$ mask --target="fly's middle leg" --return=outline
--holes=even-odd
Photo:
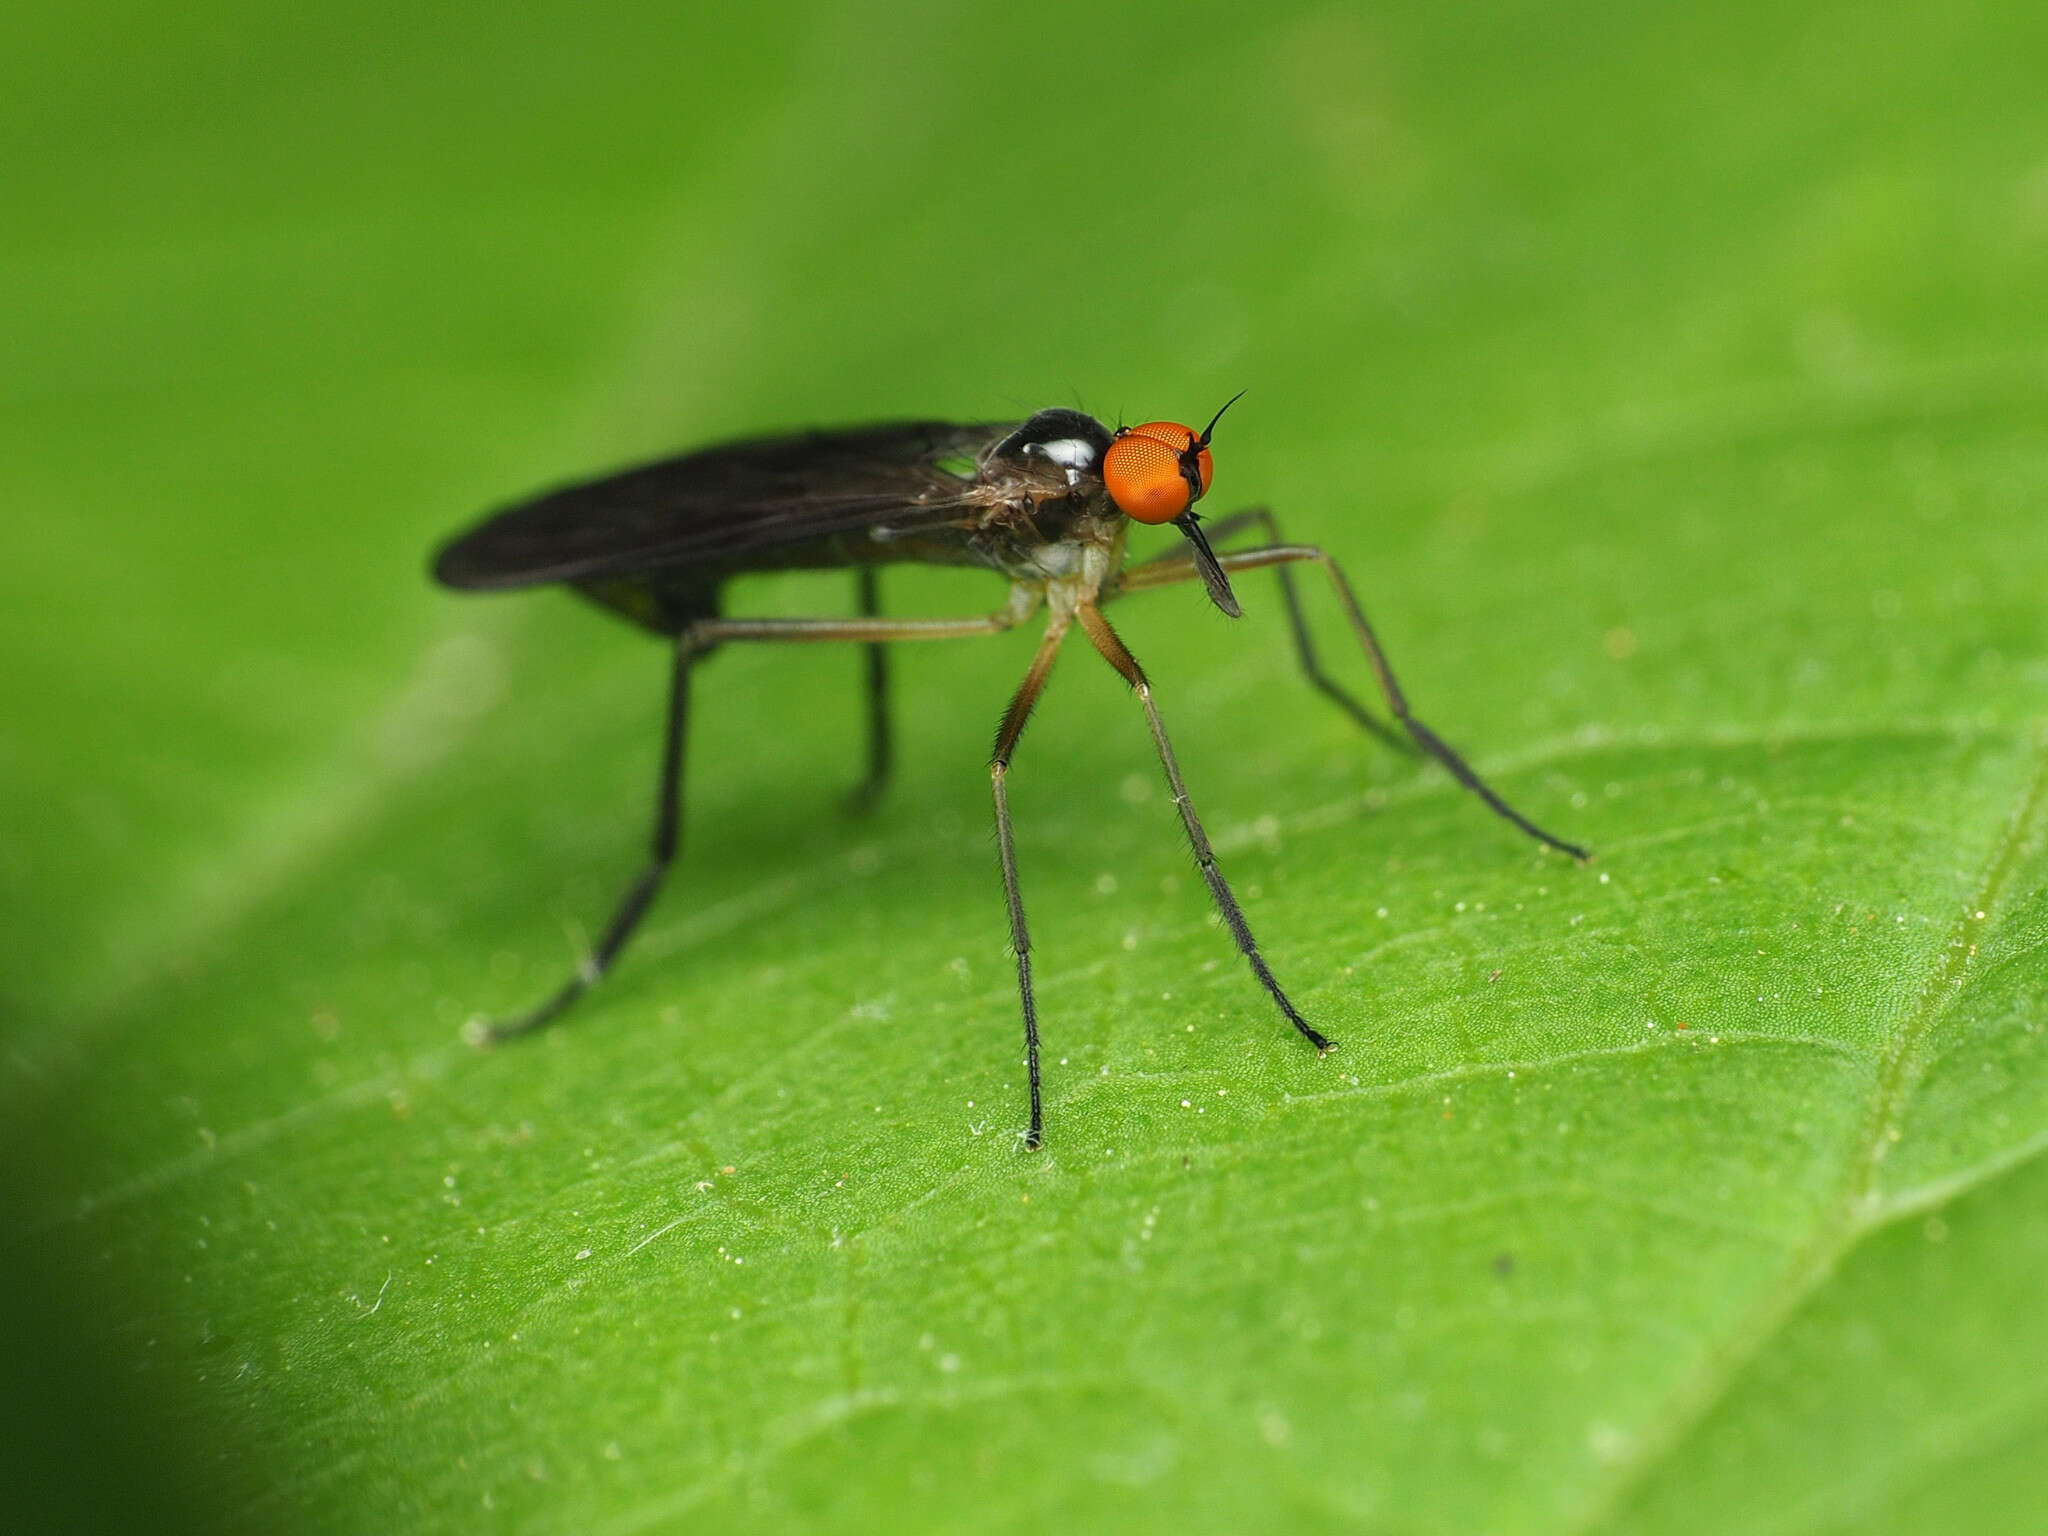
[[[997,733],[990,768],[1005,897],[1016,967],[1024,1028],[1029,1092],[1029,1120],[1023,1143],[1027,1150],[1036,1150],[1043,1144],[1040,1053],[1030,955],[1031,946],[1021,896],[1007,790],[1007,777],[1015,747],[1045,686],[1066,628],[1066,619],[1056,616],[1051,622],[1029,669],[1014,695]]]
[[[1264,959],[1239,904],[1221,872],[1210,843],[1187,790],[1149,682],[1138,662],[1096,607],[1083,604],[1076,617],[1096,649],[1130,684],[1142,704],[1161,764],[1199,868],[1216,907],[1253,972],[1288,1021],[1322,1055],[1333,1049],[1333,1043],[1310,1025],[1291,1002]]]

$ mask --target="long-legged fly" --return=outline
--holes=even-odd
[[[1411,741],[1502,817],[1536,840],[1581,860],[1585,851],[1541,829],[1498,796],[1448,744],[1414,715],[1344,574],[1321,548],[1284,541],[1269,510],[1245,510],[1203,527],[1194,509],[1212,484],[1211,436],[1223,410],[1201,431],[1162,421],[1112,431],[1079,410],[1044,409],[1019,425],[895,424],[731,443],[563,488],[500,511],[440,549],[433,574],[451,588],[494,589],[563,582],[672,643],[674,656],[650,858],[626,889],[593,952],[557,991],[522,1016],[478,1027],[476,1039],[506,1039],[547,1026],[607,971],[645,914],[677,852],[689,678],[694,665],[722,643],[850,641],[867,645],[868,773],[859,798],[872,799],[889,775],[886,644],[1004,632],[1045,611],[1044,636],[996,731],[990,770],[1005,900],[1018,975],[1029,1082],[1028,1149],[1042,1143],[1039,1037],[1028,936],[1006,789],[1014,752],[1069,629],[1077,628],[1134,689],[1205,884],[1251,970],[1287,1020],[1321,1054],[1332,1046],[1295,1008],[1264,960],[1191,803],[1148,677],[1101,610],[1126,594],[1198,579],[1224,615],[1241,615],[1230,572],[1275,568],[1303,672],[1366,731],[1403,747],[1402,738],[1320,668],[1289,567],[1307,561],[1323,568],[1391,713]],[[1008,580],[1009,599],[992,613],[954,619],[893,619],[878,612],[877,568],[903,561],[986,568]],[[726,616],[719,601],[726,580],[742,573],[835,566],[857,571],[859,617],[757,618]],[[1174,525],[1185,544],[1131,565],[1126,561],[1130,522]],[[1227,548],[1247,533],[1260,537],[1252,547]]]

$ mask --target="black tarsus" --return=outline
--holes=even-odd
[[[1461,755],[1418,718],[1413,715],[1389,661],[1346,578],[1333,560],[1318,550],[1317,555],[1331,578],[1392,714],[1428,755],[1436,759],[1458,782],[1481,799],[1495,813],[1540,843],[1546,844],[1584,864],[1592,857],[1589,850],[1553,835],[1520,813],[1493,789],[1467,764]]]
[[[1307,545],[1278,545],[1233,552],[1226,557],[1239,570],[1267,564],[1283,570],[1288,562],[1313,561],[1322,565],[1379,685],[1390,712],[1424,753],[1436,760],[1495,813],[1532,838],[1583,863],[1592,858],[1589,850],[1553,835],[1517,811],[1479,776],[1460,754],[1410,711],[1407,699],[1380,644],[1341,568],[1323,549]]]

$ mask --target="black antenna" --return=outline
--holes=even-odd
[[[1198,448],[1208,446],[1215,426],[1225,412],[1241,398],[1246,391],[1240,390],[1218,411],[1201,434],[1196,444]]]

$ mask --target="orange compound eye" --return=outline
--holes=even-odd
[[[1119,435],[1104,455],[1101,471],[1107,490],[1118,507],[1135,520],[1149,524],[1164,524],[1182,516],[1209,486],[1213,475],[1212,457],[1206,445],[1197,448],[1198,436],[1184,424],[1156,421],[1135,427]],[[1194,466],[1201,487],[1197,492],[1189,480],[1186,455],[1194,448]]]

